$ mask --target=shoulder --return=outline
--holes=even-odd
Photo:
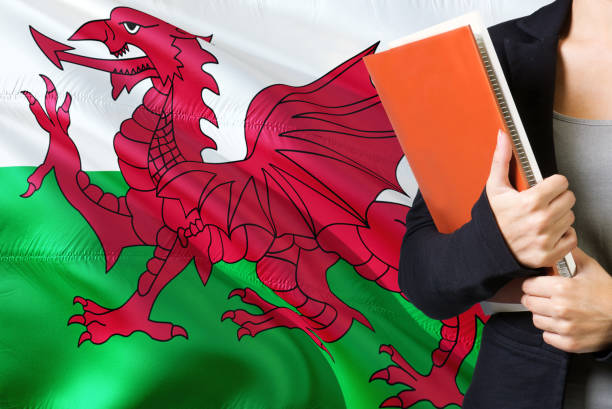
[[[514,38],[520,35],[521,31],[516,24],[524,17],[522,17],[502,22],[489,27],[488,30],[491,37],[494,43],[496,42],[503,41],[504,38]]]
[[[506,78],[509,83],[509,65],[507,59],[505,45],[507,41],[519,38],[522,32],[516,24],[523,18],[516,18],[492,26],[488,28],[488,31],[496,53],[498,57]]]
[[[488,31],[497,53],[500,54],[505,54],[504,45],[505,41],[511,40],[512,41],[528,41],[532,38],[518,26],[525,17],[520,17],[511,20],[505,21],[489,27]]]
[[[489,27],[489,33],[498,52],[503,51],[503,44],[509,41],[513,41],[523,43],[529,43],[543,39],[556,38],[568,20],[571,13],[572,0],[556,0],[537,9],[531,14],[509,20]]]
[[[523,43],[533,41],[533,38],[521,28],[521,24],[523,24],[525,19],[529,18],[531,16],[524,16],[522,17],[516,18],[499,23],[488,28],[488,31],[496,53],[500,61],[503,70],[510,85],[510,80],[509,76],[510,70],[507,54],[507,49],[506,44],[511,43]]]

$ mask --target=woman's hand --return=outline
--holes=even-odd
[[[577,246],[576,232],[570,225],[574,222],[574,214],[571,209],[575,203],[575,196],[568,188],[568,180],[563,176],[558,174],[550,176],[529,189],[519,192],[509,182],[509,163],[512,156],[512,146],[509,137],[500,130],[489,176],[486,185],[486,192],[490,205],[502,234],[510,250],[518,262],[529,268],[551,267]]]
[[[543,330],[544,341],[557,348],[568,352],[579,353],[593,352],[612,346],[612,278],[597,262],[577,247],[572,253],[577,265],[576,274],[572,279],[558,276],[540,276],[527,279],[522,286],[523,291],[522,304],[533,313],[534,326]]]

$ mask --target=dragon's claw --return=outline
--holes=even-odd
[[[388,407],[395,407],[404,408],[403,403],[400,398],[396,396],[392,396],[384,401],[380,406],[381,408]]]
[[[44,74],[40,74],[41,79],[42,78],[45,83],[47,91],[47,93],[51,93],[56,91],[55,87],[51,80],[46,76]]]
[[[374,380],[379,379],[383,380],[388,381],[389,377],[389,374],[388,369],[385,368],[378,371],[371,375],[369,382],[373,381]]]
[[[248,335],[252,337],[254,336],[249,329],[245,327],[241,327],[237,332],[237,337],[239,341],[244,335]]]
[[[83,306],[84,314],[83,314],[87,320],[87,314],[91,313],[94,314],[101,314],[106,313],[110,311],[109,309],[101,306],[91,300],[85,299],[77,295],[73,300],[73,305],[77,304],[77,303]]]
[[[87,304],[87,302],[83,297],[77,296],[75,296],[73,300],[73,305],[74,305],[78,303],[82,305],[84,308]]]
[[[27,198],[31,196],[37,189],[37,188],[33,183],[29,183],[27,191],[20,195],[23,198]]]
[[[228,299],[230,299],[235,296],[239,296],[240,298],[244,298],[246,294],[245,290],[243,289],[235,289],[231,291],[228,296]]]
[[[45,163],[43,163],[29,176],[27,180],[29,185],[27,191],[20,196],[26,198],[30,197],[33,194],[39,189],[41,185],[43,180],[52,167]]]
[[[84,325],[85,323],[85,319],[83,315],[76,314],[69,318],[67,325],[76,324],[74,323]]]
[[[228,300],[234,296],[239,296],[244,303],[254,305],[258,307],[265,313],[266,313],[279,307],[275,305],[270,303],[265,300],[258,294],[249,287],[242,289],[236,289],[232,290],[228,296]]]
[[[34,105],[37,101],[35,97],[29,92],[24,90],[24,91],[21,92],[26,98],[28,101],[30,105]]]
[[[78,346],[80,346],[84,341],[89,340],[91,341],[92,336],[91,335],[89,332],[86,331],[82,333],[78,341]]]
[[[173,337],[180,336],[185,337],[183,338],[188,339],[188,336],[186,331],[183,327],[175,325],[173,325],[171,332],[171,336]]]
[[[394,347],[390,345],[382,344],[379,349],[379,353],[385,353],[392,356],[393,355],[394,355],[396,351]]]
[[[72,98],[70,93],[67,92],[66,95],[65,99],[63,103],[60,108],[62,110],[67,113],[68,113],[71,103]]]
[[[228,311],[226,311],[222,314],[221,321],[223,321],[228,318],[232,320],[235,318],[235,312],[230,310]]]

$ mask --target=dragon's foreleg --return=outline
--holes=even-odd
[[[66,93],[65,99],[59,109],[56,107],[58,98],[57,92],[51,81],[45,76],[41,76],[46,84],[45,107],[47,112],[30,92],[26,91],[22,92],[29,102],[31,110],[41,128],[48,132],[50,137],[48,150],[44,162],[32,173],[28,179],[29,186],[27,190],[21,197],[28,197],[41,187],[42,182],[51,169],[56,167],[70,171],[74,174],[80,170],[80,160],[77,148],[67,134],[70,123],[69,109],[72,99],[70,94]]]
[[[49,135],[49,146],[44,162],[28,177],[29,187],[22,197],[28,197],[38,190],[47,174],[53,169],[60,189],[71,205],[81,213],[92,227],[100,240],[105,252],[107,264],[107,271],[113,265],[122,249],[127,246],[142,244],[141,240],[136,236],[132,226],[132,218],[126,204],[125,198],[118,198],[111,194],[103,192],[98,186],[91,184],[86,173],[81,170],[81,164],[78,149],[68,134],[68,128],[70,124],[69,110],[71,102],[71,96],[67,93],[64,101],[61,106],[57,109],[57,92],[52,82],[47,77],[41,76],[46,83],[45,110],[33,95],[27,91],[22,91],[30,105],[30,109],[39,124]]]
[[[188,337],[185,329],[172,323],[152,321],[149,317],[154,303],[162,289],[185,268],[192,258],[188,248],[182,247],[178,240],[176,233],[164,226],[157,235],[157,245],[153,257],[148,261],[146,270],[139,279],[138,288],[122,306],[116,309],[110,309],[103,307],[92,301],[77,296],[74,301],[80,303],[83,307],[83,313],[75,315],[69,320],[69,324],[76,323],[84,325],[88,328],[81,336],[79,340],[79,345],[86,340],[99,344],[104,342],[114,335],[120,335],[127,336],[136,331],[143,331],[156,340],[168,340],[176,336]]]

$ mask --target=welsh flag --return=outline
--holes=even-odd
[[[478,307],[447,321],[426,318],[400,292],[397,282],[400,243],[416,185],[361,59],[385,42],[473,9],[480,9],[489,24],[531,12],[547,1],[304,1],[125,1],[13,1],[1,3],[2,89],[0,171],[3,187],[0,197],[0,408],[53,408],[174,408],[459,408],[471,378],[485,316]]]

